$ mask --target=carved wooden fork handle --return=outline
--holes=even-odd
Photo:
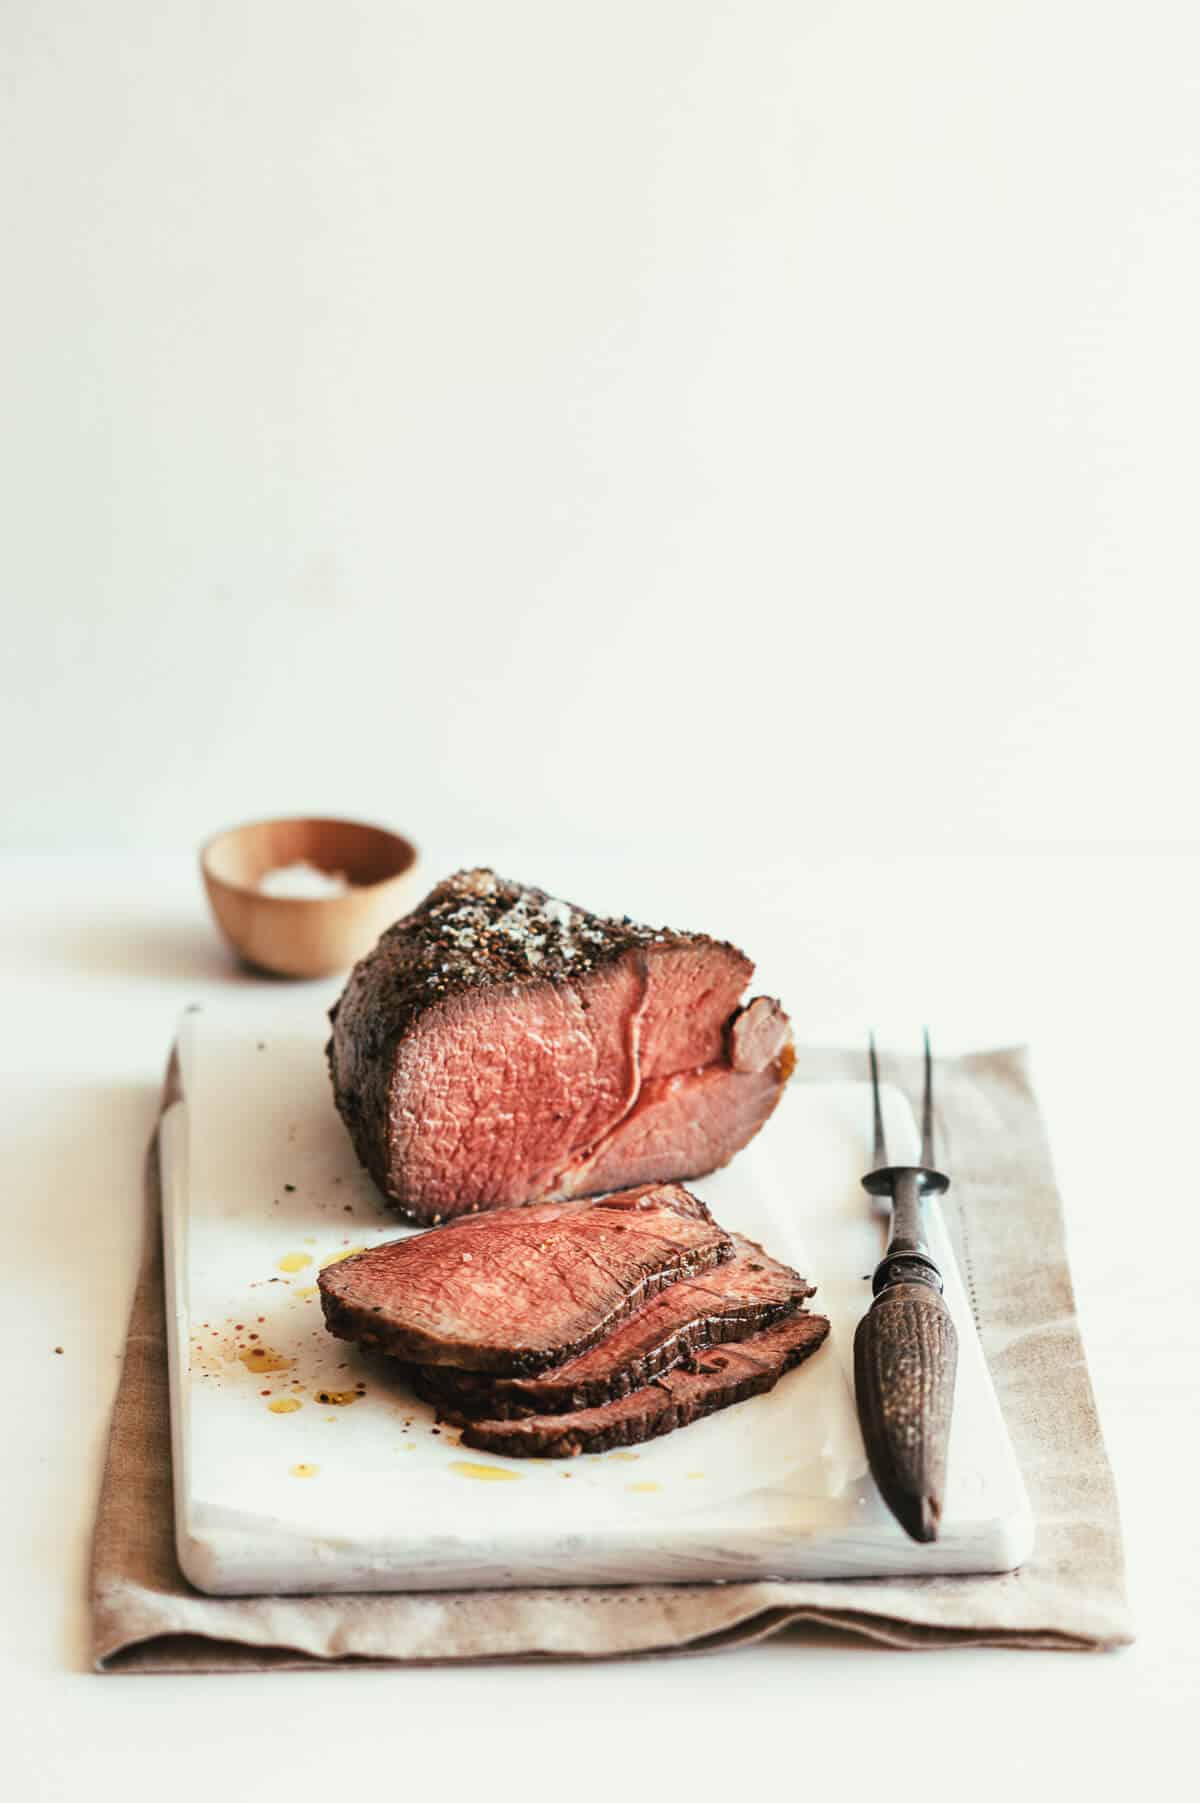
[[[914,1541],[927,1542],[937,1539],[942,1511],[957,1362],[957,1336],[947,1305],[939,1290],[928,1282],[900,1280],[883,1289],[859,1324],[855,1339],[855,1376],[860,1422],[871,1472],[889,1507]]]

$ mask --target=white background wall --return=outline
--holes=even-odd
[[[225,820],[281,809],[348,811],[481,846],[516,836],[675,844],[969,847],[1195,844],[1200,237],[1200,14],[1192,0],[752,0],[505,0],[3,1],[0,129],[4,839],[15,845],[188,845]]]

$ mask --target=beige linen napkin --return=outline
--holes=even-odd
[[[304,1597],[211,1598],[193,1589],[179,1571],[173,1545],[171,1461],[157,1145],[147,1158],[145,1239],[99,1504],[92,1564],[93,1654],[100,1671],[208,1671],[537,1657],[598,1657],[705,1650],[752,1642],[795,1624],[822,1625],[899,1648],[990,1645],[1089,1650],[1111,1648],[1131,1640],[1117,1506],[1076,1321],[1059,1201],[1024,1051],[1002,1050],[939,1062],[939,1150],[954,1180],[944,1206],[996,1389],[1029,1490],[1038,1530],[1034,1555],[1021,1571],[1006,1575]],[[862,1077],[861,1052],[801,1050],[797,1081]],[[897,1061],[899,1079],[912,1094],[920,1079],[916,1061]],[[173,1061],[165,1100],[179,1093]]]

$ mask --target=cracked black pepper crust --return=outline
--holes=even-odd
[[[436,886],[412,913],[393,924],[352,971],[343,994],[330,1012],[333,1031],[326,1049],[336,1102],[360,1159],[386,1197],[388,1193],[388,1128],[394,1052],[399,1041],[421,1016],[475,990],[571,984],[635,951],[652,946],[717,945],[742,957],[738,949],[704,935],[642,925],[628,918],[604,918],[554,898],[541,889],[501,878],[488,868],[459,871]]]

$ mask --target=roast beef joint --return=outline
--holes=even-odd
[[[777,1103],[794,1063],[789,1018],[772,998],[741,1001],[755,967],[742,951],[715,938],[598,916],[480,868],[459,873],[438,885],[413,913],[396,923],[355,968],[335,1009],[328,1053],[335,1100],[359,1156],[392,1208],[425,1225],[476,1211],[695,1178],[722,1166],[757,1133]]]

